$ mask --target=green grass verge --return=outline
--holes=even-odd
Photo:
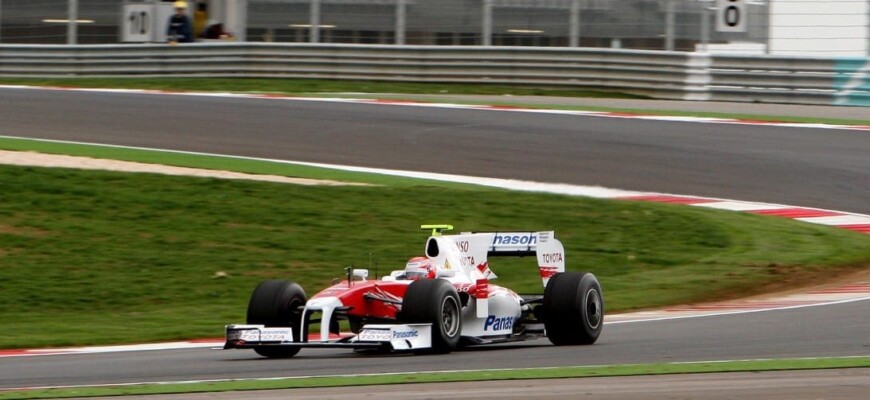
[[[628,98],[645,98],[645,97],[616,92],[521,86],[515,86],[503,84],[460,84],[362,81],[303,79],[224,78],[184,78],[169,77],[160,79],[150,78],[54,78],[50,79],[10,78],[0,79],[0,84],[48,86],[69,86],[95,88],[111,88],[150,89],[176,91],[211,91],[257,93],[299,94],[322,93],[397,93],[420,94],[463,94],[549,96],[574,97]]]
[[[19,391],[0,391],[0,400],[142,395],[230,391],[270,390],[301,388],[426,383],[434,383],[505,380],[603,377],[676,374],[777,371],[843,368],[870,368],[870,357],[852,358],[792,359],[713,362],[589,366],[499,370],[480,370],[473,373],[463,372],[439,372],[323,377],[228,381],[223,382],[137,385],[110,387],[45,389]]]
[[[79,78],[27,79],[8,79],[0,79],[0,84],[9,84],[43,86],[68,86],[94,88],[113,88],[146,89],[177,91],[210,91],[248,93],[268,93],[317,97],[373,97],[365,94],[378,94],[382,97],[397,98],[427,102],[443,102],[430,95],[494,95],[632,99],[645,98],[623,93],[551,88],[539,88],[498,84],[454,84],[324,80],[294,79],[215,78]],[[485,102],[451,99],[451,103],[498,105],[532,108],[616,112],[652,115],[689,116],[800,123],[821,123],[847,125],[870,125],[870,119],[843,119],[708,112],[661,110],[595,106],[549,105],[511,101]]]
[[[421,180],[377,174],[352,172],[280,162],[267,162],[237,157],[201,155],[167,151],[69,143],[0,137],[0,149],[15,151],[32,151],[50,154],[58,154],[177,166],[195,168],[233,171],[238,172],[331,180],[379,185],[404,186],[420,184]],[[468,185],[455,184],[446,182],[433,181],[430,183],[454,188],[469,187]]]
[[[870,264],[870,236],[772,217],[660,204],[610,201],[405,180],[374,187],[325,187],[98,171],[0,166],[0,304],[0,319],[9,333],[0,337],[0,348],[11,348],[140,342],[221,336],[224,323],[242,322],[250,290],[264,278],[296,279],[311,294],[330,284],[347,265],[365,266],[374,258],[381,273],[401,268],[408,257],[420,254],[426,234],[416,228],[422,223],[453,223],[459,230],[555,230],[566,247],[568,269],[594,271],[605,287],[608,311],[617,311],[736,297],[797,285],[811,285],[838,274],[856,271]],[[500,277],[498,283],[527,294],[543,291],[532,260],[524,259],[499,260],[492,268]],[[309,177],[307,169],[246,160],[245,169],[290,169],[298,176]],[[149,151],[126,150],[125,157],[157,157]],[[192,156],[190,162],[220,163],[217,158],[204,161]],[[68,152],[85,152],[82,146],[69,146]],[[233,160],[225,160],[228,170],[239,167]],[[92,151],[119,151],[94,147]]]

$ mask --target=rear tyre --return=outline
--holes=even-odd
[[[584,345],[593,344],[602,332],[604,313],[604,305],[601,285],[592,273],[567,272],[557,274],[550,278],[545,289],[542,307],[542,312],[547,335],[552,344],[559,345]]]
[[[460,301],[457,291],[448,281],[441,279],[422,279],[410,284],[403,299],[400,321],[406,323],[432,323],[432,344],[431,353],[448,353],[457,347],[461,336],[461,312]]]
[[[298,307],[305,305],[307,298],[302,288],[294,282],[283,280],[268,280],[260,283],[255,289],[251,296],[247,311],[247,324],[265,325],[267,327],[290,327],[293,334],[294,341],[300,341],[300,334],[301,314]],[[288,358],[297,354],[300,349],[296,347],[261,347],[254,349],[257,354],[270,358]]]

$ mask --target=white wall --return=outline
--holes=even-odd
[[[778,55],[858,56],[868,56],[870,15],[870,1],[866,0],[770,0],[770,13],[769,50],[771,54]]]

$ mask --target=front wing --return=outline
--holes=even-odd
[[[371,349],[406,350],[426,349],[431,348],[431,324],[371,324],[363,326],[357,335],[335,339],[327,338],[312,338],[307,336],[299,338],[294,338],[290,327],[284,328],[266,327],[262,325],[227,325],[224,349],[251,349],[261,347],[274,347],[333,348]]]

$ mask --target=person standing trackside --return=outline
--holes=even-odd
[[[193,14],[193,33],[195,38],[199,38],[203,36],[207,27],[208,14],[207,7],[207,3],[200,1],[196,3],[196,9]]]
[[[186,13],[187,9],[187,3],[184,1],[176,1],[173,5],[175,13],[170,19],[167,32],[168,41],[170,44],[179,43],[186,43],[193,42],[192,24]]]

